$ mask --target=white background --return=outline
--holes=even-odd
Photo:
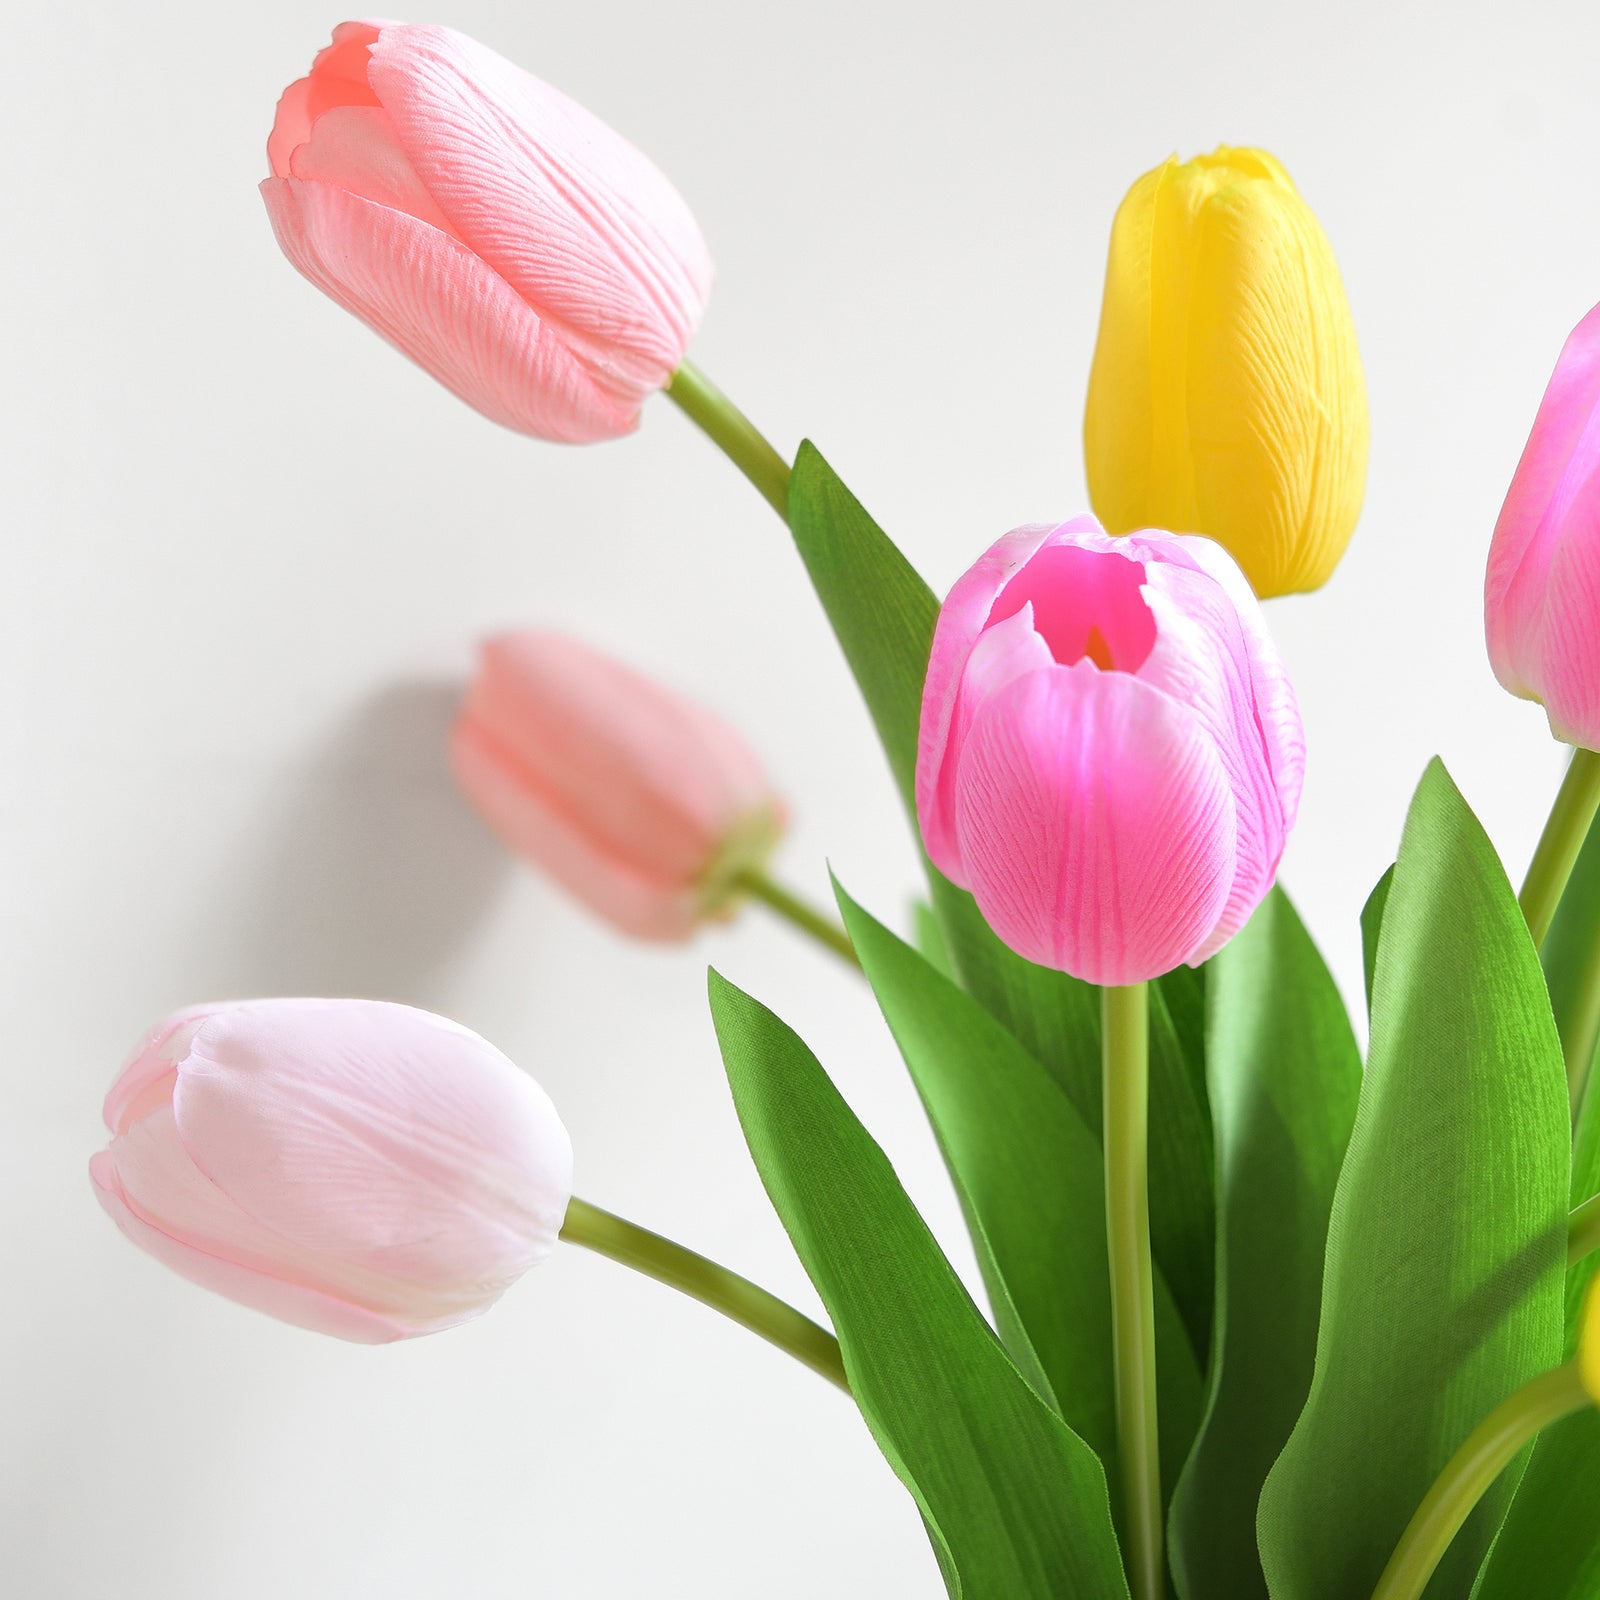
[[[652,401],[635,439],[579,451],[513,437],[467,410],[298,278],[277,254],[256,189],[274,101],[340,19],[317,5],[8,4],[0,90],[5,172],[0,605],[0,1284],[0,1568],[16,1596],[182,1600],[589,1600],[605,1596],[933,1596],[940,1587],[916,1515],[846,1401],[780,1355],[665,1290],[566,1248],[475,1327],[385,1350],[337,1345],[206,1296],[131,1249],[95,1207],[85,1175],[104,1089],[139,1029],[184,1001],[293,991],[393,996],[445,1011],[492,1037],[550,1090],[575,1136],[580,1190],[815,1306],[740,1144],[703,1003],[708,959],[776,1006],[816,1047],[969,1274],[953,1202],[900,1065],[862,987],[759,914],[681,950],[624,945],[503,857],[450,789],[441,738],[478,635],[531,623],[571,628],[714,704],[747,730],[796,808],[785,872],[820,897],[826,857],[867,904],[898,920],[915,866],[868,724],[782,528],[669,402]],[[571,92],[649,151],[688,196],[718,259],[719,282],[693,356],[789,450],[809,432],[939,590],[1007,527],[1084,508],[1079,429],[1110,215],[1127,184],[1167,154],[1255,141],[1283,159],[1331,234],[1357,317],[1374,419],[1368,507],[1350,554],[1325,591],[1269,610],[1299,687],[1312,751],[1304,812],[1283,874],[1350,996],[1359,995],[1358,907],[1394,850],[1409,792],[1430,754],[1442,753],[1519,877],[1560,771],[1541,713],[1500,693],[1481,649],[1481,567],[1495,514],[1561,339],[1600,295],[1600,14],[1591,6],[951,4],[461,0],[437,14]]]

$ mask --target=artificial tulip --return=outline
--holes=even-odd
[[[279,243],[299,271],[485,415],[518,431],[558,441],[591,442],[632,431],[644,398],[665,384],[681,360],[704,308],[713,273],[695,218],[669,182],[633,145],[560,93],[465,35],[442,27],[347,21],[280,102],[267,149],[272,174],[261,187]]]
[[[1087,472],[1092,505],[1114,534],[1152,525],[1209,536],[1227,547],[1261,597],[1317,588],[1329,577],[1346,547],[1359,515],[1365,484],[1369,433],[1364,383],[1350,311],[1329,241],[1282,166],[1264,151],[1227,147],[1183,164],[1173,157],[1135,182],[1115,216],[1085,420]]]
[[[1511,693],[1542,703],[1556,738],[1588,750],[1600,749],[1600,306],[1582,319],[1565,344],[1541,403],[1494,531],[1487,569],[1485,606],[1488,649],[1496,677]]]
[[[363,1000],[274,999],[196,1007],[169,1016],[146,1036],[104,1102],[111,1145],[91,1159],[90,1174],[100,1202],[128,1237],[163,1263],[206,1288],[296,1325],[357,1342],[382,1343],[448,1328],[482,1314],[522,1272],[551,1252],[570,1199],[572,1156],[568,1136],[546,1094],[492,1045],[460,1025],[408,1006]]]
[[[922,704],[915,799],[923,837],[933,863],[973,894],[992,928],[1019,955],[1098,984],[1126,986],[1208,957],[1241,927],[1270,887],[1299,804],[1305,747],[1295,697],[1253,594],[1228,554],[1207,539],[1150,531],[1113,539],[1089,516],[1065,524],[1022,527],[1000,539],[954,587],[938,619]]]
[[[781,833],[785,815],[752,751],[722,719],[578,641],[556,634],[529,632],[489,640],[453,732],[452,757],[460,787],[510,849],[541,867],[591,909],[631,936],[662,941],[686,940],[702,922],[732,916],[748,875],[761,867]]]

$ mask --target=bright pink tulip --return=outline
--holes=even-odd
[[[89,1164],[97,1196],[127,1237],[191,1281],[292,1324],[358,1342],[381,1343],[445,1329],[483,1313],[518,1276],[552,1250],[570,1198],[572,1159],[568,1135],[545,1093],[484,1039],[451,1021],[404,1005],[359,1000],[273,999],[192,1007],[166,1018],[145,1039],[110,1090],[103,1113],[114,1138]]]
[[[590,442],[631,432],[644,398],[664,384],[682,359],[711,287],[712,267],[702,236],[682,197],[641,153],[581,107],[472,39],[442,27],[347,21],[280,101],[267,151],[272,173],[261,189],[280,245],[304,275],[488,417],[522,432],[565,442]]]
[[[1599,305],[1581,321],[1566,342],[1541,403],[1494,532],[1486,576],[1486,630],[1491,664],[1500,683],[1515,695],[1542,703],[1556,738],[1587,749],[1600,749],[1600,309]]]
[[[1087,515],[1062,525],[1021,527],[998,541],[954,587],[939,616],[923,698],[917,777],[917,810],[928,855],[947,876],[972,892],[990,925],[1019,955],[1098,984],[1126,985],[1208,957],[1240,928],[1270,887],[1298,806],[1304,763],[1303,733],[1293,693],[1252,591],[1229,554],[1208,539],[1149,530],[1114,539]]]
[[[700,922],[731,917],[739,898],[738,873],[763,863],[783,828],[784,812],[747,744],[721,719],[572,638],[533,631],[489,640],[454,731],[451,754],[462,790],[510,848],[540,866],[590,908],[631,936],[666,941],[686,940]]]

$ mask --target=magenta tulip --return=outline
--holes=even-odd
[[[485,415],[518,431],[564,442],[590,442],[630,432],[645,398],[666,382],[683,357],[710,291],[712,265],[694,217],[668,180],[633,145],[560,93],[465,35],[440,27],[347,21],[280,101],[267,152],[272,173],[261,189],[282,250],[305,276]]]
[[[1293,692],[1250,587],[1228,553],[1207,539],[1149,530],[1114,539],[1087,515],[1062,525],[1020,527],[996,543],[954,587],[939,617],[924,691],[917,772],[917,808],[926,849],[940,871],[970,891],[998,936],[1025,958],[1104,986],[1130,984],[1208,957],[1241,927],[1270,887],[1298,806],[1304,762],[1303,734]]]
[[[293,1324],[357,1342],[381,1343],[441,1330],[478,1316],[521,1274],[552,1250],[570,1199],[572,1159],[568,1135],[545,1093],[484,1039],[451,1021],[407,1006],[362,1000],[271,999],[194,1007],[168,1017],[149,1034],[113,1085],[104,1106],[111,1144],[90,1161],[91,1178],[101,1203],[128,1237],[167,1266],[204,1287]]]
[[[1600,749],[1600,306],[1583,318],[1566,342],[1541,403],[1494,532],[1487,569],[1485,605],[1488,648],[1496,678],[1513,694],[1542,703],[1556,738],[1590,750]]]
[[[740,899],[740,873],[760,867],[781,834],[785,814],[753,752],[722,719],[575,639],[530,631],[489,640],[454,731],[451,754],[460,787],[509,848],[550,874],[580,901],[630,936],[663,941],[686,940],[702,922],[730,917]]]

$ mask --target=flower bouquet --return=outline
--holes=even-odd
[[[1115,217],[1084,431],[1093,514],[984,534],[943,606],[810,442],[789,461],[684,357],[711,288],[710,258],[687,206],[643,155],[558,92],[450,29],[347,22],[278,104],[262,195],[293,265],[488,418],[541,439],[590,443],[628,433],[659,389],[699,424],[784,521],[871,715],[927,868],[927,898],[901,933],[836,885],[837,915],[805,903],[768,870],[786,812],[739,735],[722,721],[572,637],[528,632],[489,640],[451,741],[460,789],[504,842],[629,936],[676,942],[756,901],[840,958],[839,981],[868,982],[924,1105],[968,1225],[989,1306],[976,1305],[878,1147],[798,1033],[714,971],[709,1007],[748,1151],[832,1325],[826,1328],[713,1261],[572,1195],[572,1147],[549,1097],[484,1039],[444,1017],[364,999],[270,999],[194,1005],[153,1028],[111,1088],[93,1186],[122,1231],[180,1274],[303,1328],[375,1344],[446,1329],[478,1315],[564,1238],[701,1299],[845,1390],[916,1504],[950,1593],[972,1599],[1583,1599],[1600,1594],[1600,1304],[1587,1286],[1600,1236],[1600,845],[1600,594],[1600,309],[1581,321],[1560,357],[1493,535],[1485,584],[1489,657],[1505,687],[1540,704],[1574,755],[1520,895],[1442,764],[1422,774],[1394,859],[1361,915],[1370,1039],[1364,1063],[1338,989],[1275,876],[1299,803],[1306,746],[1294,695],[1260,602],[1325,581],[1355,528],[1365,481],[1368,418],[1354,332],[1330,245],[1282,166],[1253,148],[1164,163],[1135,182]]]

